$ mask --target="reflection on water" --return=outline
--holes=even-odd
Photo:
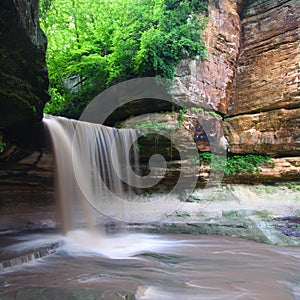
[[[110,299],[167,300],[180,299],[184,300],[213,299],[258,299],[269,300],[300,299],[300,248],[286,248],[264,245],[233,238],[183,235],[161,235],[135,234],[113,235],[109,237],[100,237],[95,234],[81,231],[72,231],[66,237],[39,235],[26,236],[22,241],[14,237],[14,241],[0,253],[0,257],[17,249],[24,251],[41,243],[63,240],[62,244],[55,253],[27,264],[0,272],[0,299]]]

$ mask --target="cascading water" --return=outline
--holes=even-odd
[[[44,122],[50,134],[52,142],[56,168],[56,188],[60,214],[64,234],[73,229],[76,222],[85,221],[91,230],[99,220],[99,215],[103,215],[102,221],[106,221],[107,217],[114,221],[123,222],[147,222],[157,220],[183,205],[177,192],[182,190],[184,179],[180,178],[174,190],[168,194],[148,197],[137,196],[135,192],[145,188],[152,187],[161,180],[161,176],[153,175],[153,167],[159,165],[160,169],[164,171],[166,167],[164,158],[156,154],[150,157],[149,162],[150,172],[145,176],[140,176],[138,163],[137,144],[138,135],[135,129],[118,129],[92,123],[45,115]],[[97,214],[97,221],[93,220]]]
[[[75,228],[76,223],[83,221],[88,224],[89,230],[95,226],[94,214],[95,208],[103,214],[121,221],[125,218],[123,208],[124,198],[126,200],[132,197],[131,186],[137,186],[137,178],[130,167],[130,156],[133,164],[137,165],[137,153],[135,145],[137,138],[135,130],[127,129],[120,130],[101,125],[45,115],[44,121],[50,134],[55,157],[56,179],[56,189],[59,206],[59,212],[61,219],[64,234],[65,233]]]
[[[162,200],[140,203],[142,197],[133,197],[129,186],[141,187],[140,177],[136,176],[129,164],[136,161],[134,145],[137,136],[135,130],[118,130],[100,125],[49,116],[45,116],[44,121],[51,135],[55,156],[57,193],[65,236],[47,232],[13,235],[7,236],[2,243],[7,245],[0,247],[0,299],[103,299],[107,300],[118,299],[146,300],[201,299],[248,299],[300,299],[300,256],[297,248],[282,248],[225,237],[207,237],[195,235],[158,235],[131,233],[106,236],[90,230],[75,230],[76,224],[86,222],[91,230],[97,224],[95,213],[118,220],[143,219],[143,215],[158,216],[164,209]],[[172,194],[172,206],[174,199]]]

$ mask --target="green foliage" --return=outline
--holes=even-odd
[[[225,174],[244,173],[257,173],[261,172],[260,166],[264,163],[271,163],[272,161],[271,157],[266,155],[260,155],[248,154],[246,155],[236,155],[230,156],[227,158],[226,165],[226,170]]]
[[[3,152],[4,148],[5,150],[6,144],[2,139],[0,136],[0,153]]]
[[[214,111],[208,111],[204,113],[207,114],[208,114],[216,117],[220,119],[224,119],[223,118],[221,115]]]
[[[295,183],[291,182],[292,183],[288,183],[287,186],[288,189],[296,191],[300,191],[300,187],[299,183]]]
[[[240,155],[234,154],[226,157],[208,152],[200,152],[197,156],[192,158],[193,163],[199,162],[208,165],[209,163],[213,171],[221,171],[225,173],[223,174],[229,175],[243,173],[257,173],[261,172],[260,166],[264,163],[272,163],[272,157],[265,155],[253,155],[255,154]]]
[[[46,16],[51,6],[52,0],[40,0],[39,5],[39,14],[40,18],[42,18]]]
[[[48,114],[52,114],[57,115],[61,112],[61,108],[65,106],[66,101],[65,99],[59,92],[56,88],[50,88],[49,91],[49,93],[51,97],[51,102],[46,103],[44,110],[45,113]]]
[[[199,18],[196,13],[204,10],[204,5],[200,6],[195,5],[194,1],[173,1],[165,0],[161,12],[157,24],[153,24],[148,30],[144,31],[141,37],[141,42],[140,49],[137,53],[135,60],[135,69],[139,75],[160,75],[166,78],[173,78],[176,66],[181,59],[198,56],[196,55],[205,56],[205,51],[204,46],[200,41],[199,30],[204,28],[205,18]],[[196,1],[200,4],[203,1]]]
[[[115,83],[140,76],[157,76],[172,78],[176,66],[181,59],[188,58],[202,57],[206,54],[201,37],[201,31],[206,23],[207,1],[195,0],[191,1],[185,0],[40,0],[40,23],[48,38],[47,62],[50,80],[52,101],[46,108],[47,113],[60,114],[71,117],[80,115],[81,111],[94,96]],[[76,79],[70,83],[70,78]]]
[[[181,109],[179,112],[179,117],[180,119],[184,119],[185,115],[189,113],[201,113],[207,115],[211,115],[216,117],[220,119],[224,118],[221,115],[214,111],[209,111],[202,109],[204,108],[193,107],[189,109]]]
[[[34,114],[36,114],[37,110],[35,106],[33,104],[32,106],[32,110]]]

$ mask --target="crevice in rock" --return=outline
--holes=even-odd
[[[276,2],[274,1],[264,0],[260,1],[256,0],[246,0],[246,2],[241,12],[241,17],[244,18],[248,18],[258,14],[263,13],[269,12],[275,9],[277,9],[289,2],[290,2],[290,0],[286,0],[281,2],[279,1],[278,5],[272,6],[271,7],[272,3],[270,5],[270,2]],[[261,8],[261,11],[257,10],[257,8]],[[267,2],[267,4],[265,5],[261,5],[264,4]],[[249,10],[249,6],[251,10],[250,12]],[[252,10],[254,12],[251,14]],[[269,8],[267,7],[268,5],[269,7]]]
[[[252,51],[266,46],[269,45],[268,49],[264,49],[260,52],[257,53],[259,54],[265,52],[271,51],[278,48],[282,45],[292,44],[296,42],[298,40],[299,36],[297,32],[295,32],[298,28],[298,26],[296,26],[283,33],[281,32],[265,39],[260,40],[258,46],[257,44],[257,40],[252,43],[247,44],[247,47],[243,50],[244,52],[248,51]],[[284,36],[289,32],[294,33],[296,39],[292,40],[283,40],[279,37]],[[280,42],[276,43],[272,43],[272,39],[276,39],[276,38],[280,39]]]
[[[264,109],[259,109],[255,110],[255,109],[240,113],[236,114],[227,114],[226,119],[229,120],[232,118],[241,116],[254,115],[258,115],[262,113],[265,113],[280,110],[285,110],[287,111],[296,109],[300,108],[300,101],[299,104],[292,104],[288,106],[286,104],[284,107],[280,107],[271,109],[266,108]],[[299,113],[300,115],[300,110]]]

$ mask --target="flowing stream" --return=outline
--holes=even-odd
[[[298,248],[285,248],[272,246],[226,237],[179,235],[158,235],[134,233],[118,234],[104,237],[88,231],[76,230],[68,233],[65,237],[44,233],[11,237],[14,241],[11,246],[6,247],[6,251],[24,251],[28,248],[57,241],[63,241],[54,254],[50,255],[13,268],[8,268],[0,272],[0,300],[10,299],[30,300],[41,299],[122,299],[181,300],[216,299],[277,300],[300,299],[300,257]]]
[[[129,160],[134,164],[138,161],[134,146],[136,139],[134,130],[117,130],[103,126],[47,116],[45,122],[51,134],[56,164],[56,178],[57,195],[62,226],[62,233],[46,231],[31,233],[11,233],[4,236],[0,244],[0,300],[17,299],[23,300],[48,299],[92,299],[181,300],[216,299],[277,300],[300,299],[300,248],[276,247],[228,237],[181,235],[158,235],[117,230],[109,235],[102,223],[114,221],[122,222],[139,217],[143,220],[143,215],[148,213],[142,209],[146,207],[162,209],[157,203],[140,206],[135,194],[129,186],[140,187],[140,182],[129,165]]]

